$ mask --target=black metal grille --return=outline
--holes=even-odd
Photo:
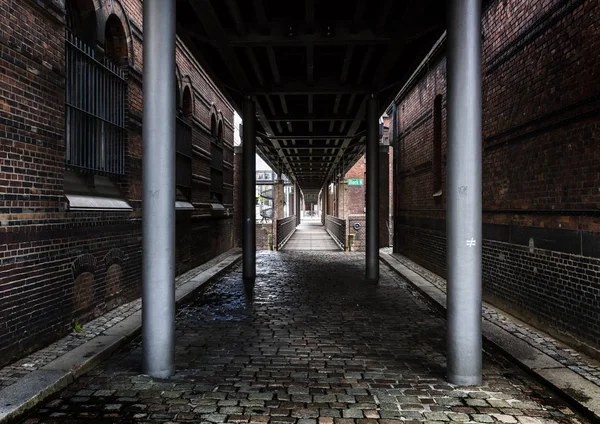
[[[125,171],[125,110],[127,85],[124,72],[109,60],[96,58],[96,50],[85,44],[67,30],[65,38],[66,66],[66,166],[87,173],[114,175],[123,175]]]
[[[290,216],[290,217],[279,219],[275,222],[277,226],[276,247],[279,250],[284,245],[294,232],[296,228],[296,216]]]
[[[325,225],[327,231],[340,247],[344,250],[346,250],[346,220],[342,218],[337,218],[326,214]]]
[[[179,117],[176,117],[176,184],[178,187],[191,188],[192,176],[192,127],[186,121]]]

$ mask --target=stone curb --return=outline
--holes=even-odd
[[[30,373],[13,384],[0,390],[0,423],[5,423],[16,419],[50,396],[65,388],[77,378],[84,374],[105,360],[118,349],[138,335],[141,331],[141,309],[105,331],[100,335],[90,340],[44,366],[40,369]],[[202,272],[177,288],[175,296],[178,307],[192,299],[200,288],[238,262],[241,258],[241,253],[234,253],[212,267]]]
[[[559,393],[575,408],[581,413],[590,418],[595,422],[600,422],[600,388],[575,372],[564,366],[538,349],[495,324],[484,318],[482,325],[484,339],[489,342],[518,364],[522,368]],[[446,311],[446,293],[415,272],[405,266],[389,254],[380,252],[379,257],[388,266],[403,277],[437,309],[445,315]]]

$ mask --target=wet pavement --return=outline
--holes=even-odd
[[[295,232],[290,239],[281,250],[284,251],[294,250],[298,251],[339,251],[341,250],[332,238],[327,232],[321,222],[320,218],[302,218],[302,223],[297,228]]]
[[[257,281],[251,294],[242,283],[240,265],[218,278],[196,302],[181,309],[177,316],[176,374],[169,380],[156,380],[140,374],[141,345],[135,342],[46,402],[25,420],[28,424],[43,423],[126,422],[191,422],[277,424],[399,424],[403,422],[558,423],[588,422],[576,416],[566,404],[498,353],[486,347],[484,358],[484,383],[481,387],[457,388],[445,382],[445,322],[397,275],[382,264],[380,285],[364,283],[364,255],[357,253],[329,252],[260,252],[257,261]]]

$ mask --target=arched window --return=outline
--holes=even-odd
[[[223,136],[224,138],[223,131],[223,124],[222,120],[220,120],[218,125],[217,140],[218,144],[221,145],[222,145],[223,141]]]
[[[435,197],[441,196],[442,192],[442,95],[437,95],[434,100],[433,119],[433,192]]]
[[[89,0],[69,0],[67,4],[68,22],[70,26],[66,29],[65,51],[66,130],[66,150],[65,159],[67,168],[79,174],[90,176],[96,175],[113,176],[125,175],[125,111],[127,86],[124,72],[120,67],[128,62],[126,37],[121,21],[116,15],[111,15],[107,20],[105,30],[106,42],[104,59],[97,52],[95,31],[96,19],[93,2]],[[95,179],[86,177],[88,186],[94,184]]]
[[[192,116],[193,112],[193,106],[191,92],[189,86],[186,86],[183,92],[182,105],[182,112],[184,117],[189,118]]]
[[[177,199],[183,201],[187,201],[191,200],[192,173],[192,125],[188,120],[192,116],[186,112],[186,108],[181,106],[183,106],[180,95],[179,82],[176,80],[176,183]],[[189,87],[184,88],[184,99],[187,91],[189,96]]]
[[[216,139],[218,133],[216,116],[214,115],[215,114],[211,115],[211,141],[216,141],[213,139]]]
[[[114,63],[120,66],[128,65],[128,53],[127,38],[123,27],[119,19],[116,15],[112,14],[107,21],[105,29],[105,51],[106,57]]]
[[[221,119],[217,121],[217,117],[213,114],[211,117],[211,195],[211,201],[221,203],[223,202],[223,136],[223,123]]]

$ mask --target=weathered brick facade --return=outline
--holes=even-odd
[[[336,184],[333,196],[330,192],[329,201],[337,206],[332,210],[335,217],[347,218],[346,233],[355,235],[353,250],[364,251],[366,247],[365,243],[366,223],[366,158],[364,154],[345,175],[345,179]],[[387,116],[383,117],[383,131],[380,143],[379,163],[380,167],[379,221],[380,229],[380,248],[389,246],[392,238],[391,229],[393,202],[392,190],[393,174],[392,164],[393,160],[393,150],[389,147],[391,119]],[[362,179],[362,185],[348,185],[348,179]],[[353,229],[353,223],[360,223],[362,227],[358,230]]]
[[[483,14],[483,236],[484,295],[486,299],[527,320],[573,342],[580,342],[598,348],[600,344],[600,179],[600,94],[599,90],[600,6],[598,0],[567,0],[535,1],[499,0],[490,2]],[[408,257],[442,275],[446,267],[445,211],[446,137],[446,65],[442,47],[423,68],[413,84],[403,91],[397,101],[398,157],[395,214],[395,248]],[[438,141],[441,145],[441,155],[434,149]]]
[[[0,6],[0,365],[69,331],[73,320],[83,322],[103,312],[140,295],[141,284],[142,108],[142,64],[143,29],[141,0],[110,1],[3,0]],[[123,65],[127,78],[125,175],[115,180],[122,197],[133,209],[120,211],[70,211],[65,192],[65,27],[70,20],[66,9],[80,7],[83,13],[93,13],[98,30],[94,48],[107,50],[109,41],[105,38],[104,29],[109,18],[119,20],[126,37],[119,53],[126,59]],[[192,184],[189,200],[195,209],[177,212],[177,273],[182,273],[229,249],[233,243],[231,216],[233,209],[233,109],[179,39],[177,45],[178,103],[190,112],[186,119],[192,128]],[[222,201],[225,211],[217,214],[211,209],[211,141],[216,141],[211,132],[211,116],[222,124],[223,180]],[[181,97],[186,89],[190,95],[187,101]]]

